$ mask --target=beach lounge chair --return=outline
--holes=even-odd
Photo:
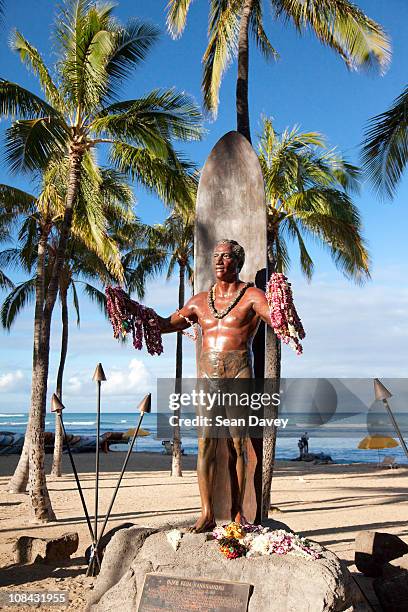
[[[395,456],[387,455],[383,457],[383,461],[380,463],[378,463],[378,467],[387,467],[391,469],[398,468],[400,467],[396,461],[396,460]]]

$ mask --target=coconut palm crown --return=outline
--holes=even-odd
[[[238,56],[238,74],[236,90],[237,116],[237,129],[250,140],[248,108],[249,38],[251,36],[264,57],[268,60],[276,58],[278,54],[271,43],[264,28],[264,10],[267,4],[275,20],[292,24],[299,33],[312,32],[322,44],[329,47],[339,55],[350,69],[378,69],[383,73],[390,60],[390,44],[389,39],[382,27],[349,0],[273,0],[269,3],[258,0],[209,0],[208,44],[203,56],[203,67],[202,86],[205,108],[216,116],[218,107],[220,86],[223,74],[232,61]],[[185,27],[191,0],[169,0],[167,6],[167,21],[169,32],[174,37],[180,36]]]
[[[272,271],[288,272],[290,264],[288,241],[295,241],[298,245],[301,270],[309,280],[313,276],[314,264],[306,246],[307,238],[317,241],[328,250],[335,264],[348,278],[360,283],[369,277],[370,260],[362,233],[361,217],[351,195],[359,190],[360,170],[332,149],[328,149],[323,136],[316,132],[301,132],[298,127],[287,129],[281,134],[276,133],[271,118],[263,118],[263,129],[258,142],[258,156],[262,170],[265,186],[268,226],[268,253]]]

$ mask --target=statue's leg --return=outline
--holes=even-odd
[[[199,438],[198,443],[198,449],[197,472],[200,496],[201,498],[201,515],[194,526],[189,530],[196,533],[211,531],[216,525],[214,516],[213,499],[213,492],[216,464],[216,452],[218,439],[214,438]]]
[[[232,487],[232,497],[231,520],[245,525],[247,521],[243,513],[243,504],[245,492],[247,473],[247,437],[234,437],[229,440],[230,446],[230,466],[229,464],[231,481],[235,481],[235,486]]]

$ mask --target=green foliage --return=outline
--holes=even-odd
[[[363,163],[365,171],[379,193],[389,197],[393,197],[397,186],[408,163],[408,88],[406,88],[400,96],[395,100],[390,109],[372,119],[369,124],[363,145]]]
[[[312,32],[322,43],[335,51],[351,69],[379,69],[382,74],[389,64],[391,54],[389,38],[381,26],[367,16],[355,5],[347,0],[271,0],[272,13],[274,17],[292,23],[299,33]],[[231,61],[237,57],[240,22],[245,0],[210,0],[208,35],[208,44],[203,57],[203,74],[202,85],[205,108],[215,116],[218,108],[220,84],[224,73]],[[266,59],[276,59],[278,55],[264,29],[262,0],[253,0],[250,13],[249,30],[259,49]],[[191,0],[169,0],[167,7],[167,24],[170,34],[175,38],[181,35],[185,27]]]
[[[131,292],[136,292],[139,298],[143,298],[147,279],[156,277],[166,271],[167,280],[173,275],[176,264],[183,267],[191,281],[193,277],[192,261],[193,257],[194,223],[193,209],[190,208],[189,214],[184,211],[174,211],[162,224],[151,226],[141,224],[136,227],[133,239],[137,246],[132,248],[125,254],[123,261],[127,289]]]
[[[128,232],[137,221],[133,213],[133,196],[125,176],[113,169],[99,168],[89,152],[83,159],[82,178],[64,265],[59,276],[59,292],[71,290],[74,308],[79,325],[79,302],[76,284],[83,284],[85,292],[100,305],[104,304],[103,294],[88,281],[106,283],[120,281],[123,277],[119,246],[124,241],[119,232]],[[45,283],[47,287],[56,256],[59,233],[63,220],[68,168],[68,161],[64,159],[49,166],[43,177],[43,188],[38,198],[6,185],[0,185],[0,227],[4,227],[4,239],[11,239],[11,227],[18,232],[17,246],[0,251],[0,269],[17,268],[31,275],[36,271],[39,239],[44,228],[48,226],[48,236],[45,266]],[[0,286],[12,290],[5,299],[1,310],[2,324],[8,330],[22,309],[31,302],[35,294],[35,276],[15,287],[5,275],[0,273]]]
[[[86,0],[68,0],[59,11],[52,35],[57,56],[53,69],[49,69],[38,51],[17,30],[12,33],[11,45],[22,61],[38,80],[44,99],[17,84],[4,79],[0,80],[0,116],[12,118],[12,124],[6,132],[6,158],[12,171],[44,172],[53,160],[65,158],[72,160],[73,150],[84,155],[99,145],[109,147],[111,158],[119,169],[165,198],[168,204],[184,198],[191,180],[192,164],[179,159],[173,145],[174,140],[185,141],[200,138],[202,133],[200,110],[188,95],[171,90],[154,90],[135,100],[119,101],[125,82],[146,59],[149,52],[158,39],[159,31],[155,26],[133,18],[124,27],[113,16],[114,4],[93,2]],[[141,151],[141,155],[133,155],[129,164],[129,147]],[[158,168],[157,176],[152,177],[156,164]]]
[[[271,119],[263,118],[263,132],[259,138],[258,155],[265,182],[268,220],[268,243],[269,255],[278,270],[284,272],[291,266],[286,240],[296,241],[299,247],[300,267],[308,279],[312,277],[314,265],[305,243],[305,238],[314,239],[328,249],[335,264],[347,277],[362,283],[369,275],[369,258],[361,231],[361,217],[350,195],[359,189],[360,170],[346,161],[333,150],[327,149],[323,136],[318,133],[303,133],[297,128],[286,130],[281,134],[276,133]]]

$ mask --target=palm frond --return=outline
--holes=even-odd
[[[10,215],[10,220],[14,216],[31,214],[34,212],[36,199],[32,194],[12,186],[8,185],[0,184],[0,213],[4,219],[6,215]]]
[[[51,76],[39,52],[24,38],[22,34],[16,30],[12,33],[11,46],[19,55],[21,59],[32,71],[39,79],[41,87],[52,106],[60,112],[64,112],[64,104],[57,86],[53,81]]]
[[[115,142],[111,150],[111,162],[122,172],[128,174],[148,190],[156,194],[168,205],[181,202],[193,202],[194,182],[191,175],[194,170],[194,165],[179,154],[172,151],[166,159],[157,158],[145,149],[132,146],[124,142]]]
[[[0,288],[3,289],[13,289],[15,285],[14,284],[6,275],[0,268]]]
[[[159,37],[159,29],[153,25],[136,19],[132,19],[123,27],[114,32],[111,52],[107,60],[106,69],[109,79],[109,85],[108,92],[109,96],[114,96],[117,85],[123,85],[123,80],[131,74],[132,70],[145,60],[148,53]]]
[[[57,118],[53,117],[41,117],[34,119],[28,119],[15,121],[10,128],[7,129],[5,146],[6,150],[6,159],[13,173],[22,172],[30,172],[38,170],[42,171],[45,170],[52,156],[63,156],[66,152],[69,135],[66,124]]]
[[[263,26],[263,19],[262,0],[253,0],[252,8],[249,21],[250,30],[255,41],[259,49],[266,60],[277,60],[280,56],[270,42]]]
[[[242,8],[242,0],[211,0],[210,4],[209,25],[208,29],[209,41],[203,57],[203,69],[202,88],[204,95],[204,107],[216,118],[219,100],[219,92],[222,76],[231,62],[237,56],[237,48],[240,18],[240,12]]]
[[[104,293],[88,283],[84,283],[84,291],[89,298],[96,304],[97,304],[101,311],[105,314],[107,313],[106,306],[106,297]]]
[[[48,117],[57,116],[57,111],[48,103],[28,90],[15,83],[8,81],[4,79],[0,79],[0,115],[6,117],[18,117],[22,119],[31,119],[39,117],[37,116]]]
[[[396,100],[389,110],[371,119],[365,137],[363,145],[363,168],[377,191],[381,194],[390,197],[394,197],[396,188],[400,181],[402,174],[408,163],[408,87]]]
[[[268,241],[268,256],[270,261],[274,266],[274,271],[284,273],[288,271],[290,267],[290,257],[287,245],[284,237],[281,232],[275,237],[274,241]]]
[[[272,0],[272,6],[277,17],[281,17],[286,21],[291,21],[299,32],[311,29],[320,41],[338,53],[350,68],[355,69],[361,68],[372,69],[379,69],[382,74],[389,65],[391,54],[390,40],[382,27],[366,15],[355,5],[347,0]]]
[[[282,230],[287,229],[288,235],[292,238],[296,240],[299,248],[299,252],[300,266],[303,273],[309,281],[311,280],[314,270],[314,264],[312,259],[308,251],[305,243],[303,239],[301,231],[296,221],[293,217],[287,217],[282,223]]]
[[[9,330],[15,321],[16,318],[21,311],[28,303],[32,302],[35,296],[35,278],[32,278],[20,284],[13,288],[2,304],[0,313],[1,323],[5,329]]]
[[[178,93],[173,89],[168,90],[154,90],[142,98],[113,104],[102,111],[96,116],[90,128],[97,134],[128,141],[137,146],[144,146],[155,155],[164,156],[168,154],[169,140],[178,139],[187,141],[200,139],[202,132],[202,118],[199,108],[191,98],[183,93]]]
[[[360,214],[349,194],[358,190],[360,181],[360,170],[345,160],[334,149],[328,149],[324,137],[317,133],[301,133],[299,128],[287,129],[281,134],[275,133],[271,119],[263,118],[263,130],[258,147],[258,155],[265,182],[268,218],[270,229],[268,235],[269,245],[278,267],[287,265],[284,260],[288,252],[282,242],[283,236],[296,241],[299,247],[301,269],[309,280],[313,272],[313,263],[306,246],[305,238],[314,239],[328,249],[336,266],[348,277],[360,282],[369,277],[370,260],[362,233],[362,227]]]
[[[92,113],[98,107],[108,88],[108,74],[106,68],[108,60],[113,51],[115,42],[115,26],[111,16],[112,11],[115,5],[111,3],[92,3],[87,0],[74,0],[63,6],[56,23],[56,38],[60,47],[62,59],[59,66],[64,94],[70,101],[72,109],[80,108],[87,113]]]
[[[118,245],[108,234],[107,219],[105,212],[105,204],[102,187],[102,174],[90,152],[83,157],[81,179],[78,196],[73,219],[72,234],[84,244],[93,252],[97,254],[106,265],[113,277],[120,281],[123,277],[123,273]]]
[[[167,13],[166,23],[167,23],[168,30],[173,38],[179,37],[182,33],[184,29],[186,24],[187,14],[192,0],[169,0],[169,1],[166,7]]]
[[[76,314],[77,320],[77,325],[79,328],[80,324],[80,313],[79,300],[74,280],[71,280],[70,286],[72,291],[73,299],[73,303]]]

